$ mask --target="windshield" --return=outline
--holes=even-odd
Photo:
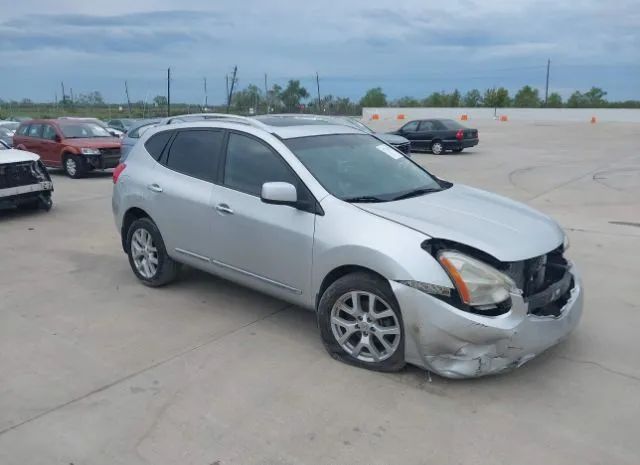
[[[401,153],[372,136],[361,134],[341,134],[304,137],[285,140],[284,142],[328,192],[343,200],[357,202],[384,202],[443,189],[439,182],[426,171],[408,159]]]
[[[108,137],[113,137],[105,128],[98,124],[90,122],[65,122],[59,124],[61,130],[65,137],[66,138],[85,138]]]

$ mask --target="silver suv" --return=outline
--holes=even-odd
[[[270,126],[255,119],[230,116],[153,128],[146,132],[114,174],[113,212],[132,270],[145,285],[162,286],[175,279],[181,263],[196,267],[315,311],[324,345],[333,357],[358,366],[392,372],[408,362],[451,378],[474,377],[514,369],[561,340],[578,324],[582,311],[581,283],[572,263],[565,258],[566,236],[554,220],[524,205],[477,189],[441,180],[374,136],[343,125],[318,125]]]

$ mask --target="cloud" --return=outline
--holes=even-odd
[[[127,79],[144,92],[163,92],[162,76],[168,65],[174,69],[176,93],[181,99],[199,101],[202,76],[213,82],[212,98],[222,100],[224,76],[235,64],[239,67],[240,86],[262,81],[265,71],[273,81],[283,82],[288,78],[309,79],[318,71],[326,82],[328,92],[357,97],[369,87],[383,83],[390,97],[413,93],[419,97],[434,90],[502,85],[517,87],[527,84],[537,85],[542,79],[547,58],[552,58],[557,88],[573,88],[591,79],[592,84],[610,89],[610,98],[640,98],[640,80],[629,72],[640,63],[640,15],[633,0],[617,0],[615,11],[599,0],[577,0],[569,4],[548,0],[449,0],[445,3],[420,0],[326,0],[314,3],[291,0],[213,2],[206,0],[139,0],[134,3],[117,0],[97,4],[78,0],[57,1],[54,8],[45,0],[25,0],[15,3],[0,24],[0,98],[48,98],[61,79],[85,91],[100,89],[107,98],[121,98],[121,81]],[[569,67],[555,75],[555,67],[580,65],[589,75],[571,75]],[[606,65],[608,73],[597,71]]]

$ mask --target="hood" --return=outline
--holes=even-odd
[[[120,147],[120,139],[113,137],[101,137],[97,138],[81,138],[65,139],[63,144],[70,146],[81,148],[116,148]]]
[[[450,188],[439,192],[394,202],[364,204],[357,204],[359,208],[422,232],[434,238],[446,239],[467,245],[483,251],[504,262],[518,261],[542,255],[560,246],[564,240],[564,233],[558,224],[551,218],[521,203],[481,190],[457,184]]]
[[[7,150],[0,150],[0,164],[9,163],[13,163],[29,161],[36,161],[41,158],[36,154],[31,152],[14,149],[9,149]]]
[[[387,133],[376,133],[375,135],[384,141],[392,145],[399,145],[409,143],[410,141],[404,137],[395,134]]]

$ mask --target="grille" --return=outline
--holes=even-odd
[[[10,188],[14,187],[35,184],[41,181],[38,178],[37,174],[34,170],[34,162],[19,162],[21,163],[6,164],[0,165],[0,189]]]
[[[99,150],[102,155],[111,156],[119,156],[121,151],[120,148],[103,148]]]
[[[568,268],[568,264],[562,253],[561,249],[556,249],[550,253],[519,262],[510,262],[505,272],[515,281],[518,288],[522,289],[524,298],[542,291],[563,278]]]

